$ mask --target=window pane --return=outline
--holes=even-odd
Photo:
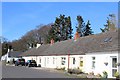
[[[92,68],[95,68],[95,61],[92,61]]]
[[[114,77],[116,76],[114,76],[117,71],[117,69],[112,69],[112,76]]]
[[[112,66],[113,68],[117,68],[116,64],[117,62],[117,58],[112,58]]]
[[[83,67],[83,61],[80,61],[80,67]]]
[[[75,58],[73,58],[73,64],[75,64]]]
[[[92,60],[95,60],[95,57],[92,57]]]
[[[41,57],[39,61],[41,64]]]
[[[55,64],[55,58],[53,56],[53,64]]]
[[[65,61],[66,59],[67,58],[63,57],[61,59],[61,65],[65,65]]]
[[[47,64],[49,64],[49,58],[47,58]]]

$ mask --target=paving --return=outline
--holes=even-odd
[[[54,72],[51,68],[51,70],[40,68],[35,68],[37,69],[33,68],[29,68],[24,66],[10,66],[6,65],[8,66],[3,66],[2,69],[2,78],[76,78],[75,76],[65,75],[67,74],[60,72],[62,73],[55,71]]]

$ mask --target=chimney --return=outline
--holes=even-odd
[[[9,49],[9,47],[7,52],[10,53],[8,52],[13,51],[13,49]]]
[[[54,44],[54,39],[51,39],[51,45]]]
[[[42,45],[37,43],[36,46],[36,48],[38,48]]]
[[[13,49],[9,50],[12,51],[13,51]]]
[[[74,41],[75,41],[80,38],[80,36],[78,32],[76,32],[74,37]]]
[[[9,53],[10,51],[9,47],[7,52]]]

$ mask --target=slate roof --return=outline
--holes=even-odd
[[[99,52],[114,51],[118,51],[118,31],[111,31],[107,32],[94,35],[92,35],[84,37],[79,38],[77,41],[75,41],[72,39],[64,41],[54,43],[53,45],[47,44],[49,45],[41,45],[38,49],[34,48],[30,50],[29,50],[22,54],[22,56],[29,56],[34,55],[32,56],[43,55],[59,55],[70,54],[74,54],[85,55],[86,53]]]
[[[25,52],[20,55],[22,56],[33,56],[44,55],[42,53],[51,45],[47,44],[49,45],[42,45],[38,48],[32,48]]]
[[[9,57],[21,57],[19,56],[23,53],[22,52],[18,51],[10,51],[8,54]]]

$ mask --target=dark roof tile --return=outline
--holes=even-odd
[[[25,52],[23,56],[38,55],[50,55],[54,54],[58,55],[65,54],[82,54],[82,55],[86,53],[93,52],[111,51],[118,50],[118,31],[110,31],[108,32],[102,33],[94,35],[92,35],[84,37],[79,38],[77,41],[75,41],[72,39],[64,41],[54,43],[53,45],[47,44],[49,45],[41,45],[38,49],[34,48]],[[104,40],[107,38],[111,38],[111,40],[106,42]]]

